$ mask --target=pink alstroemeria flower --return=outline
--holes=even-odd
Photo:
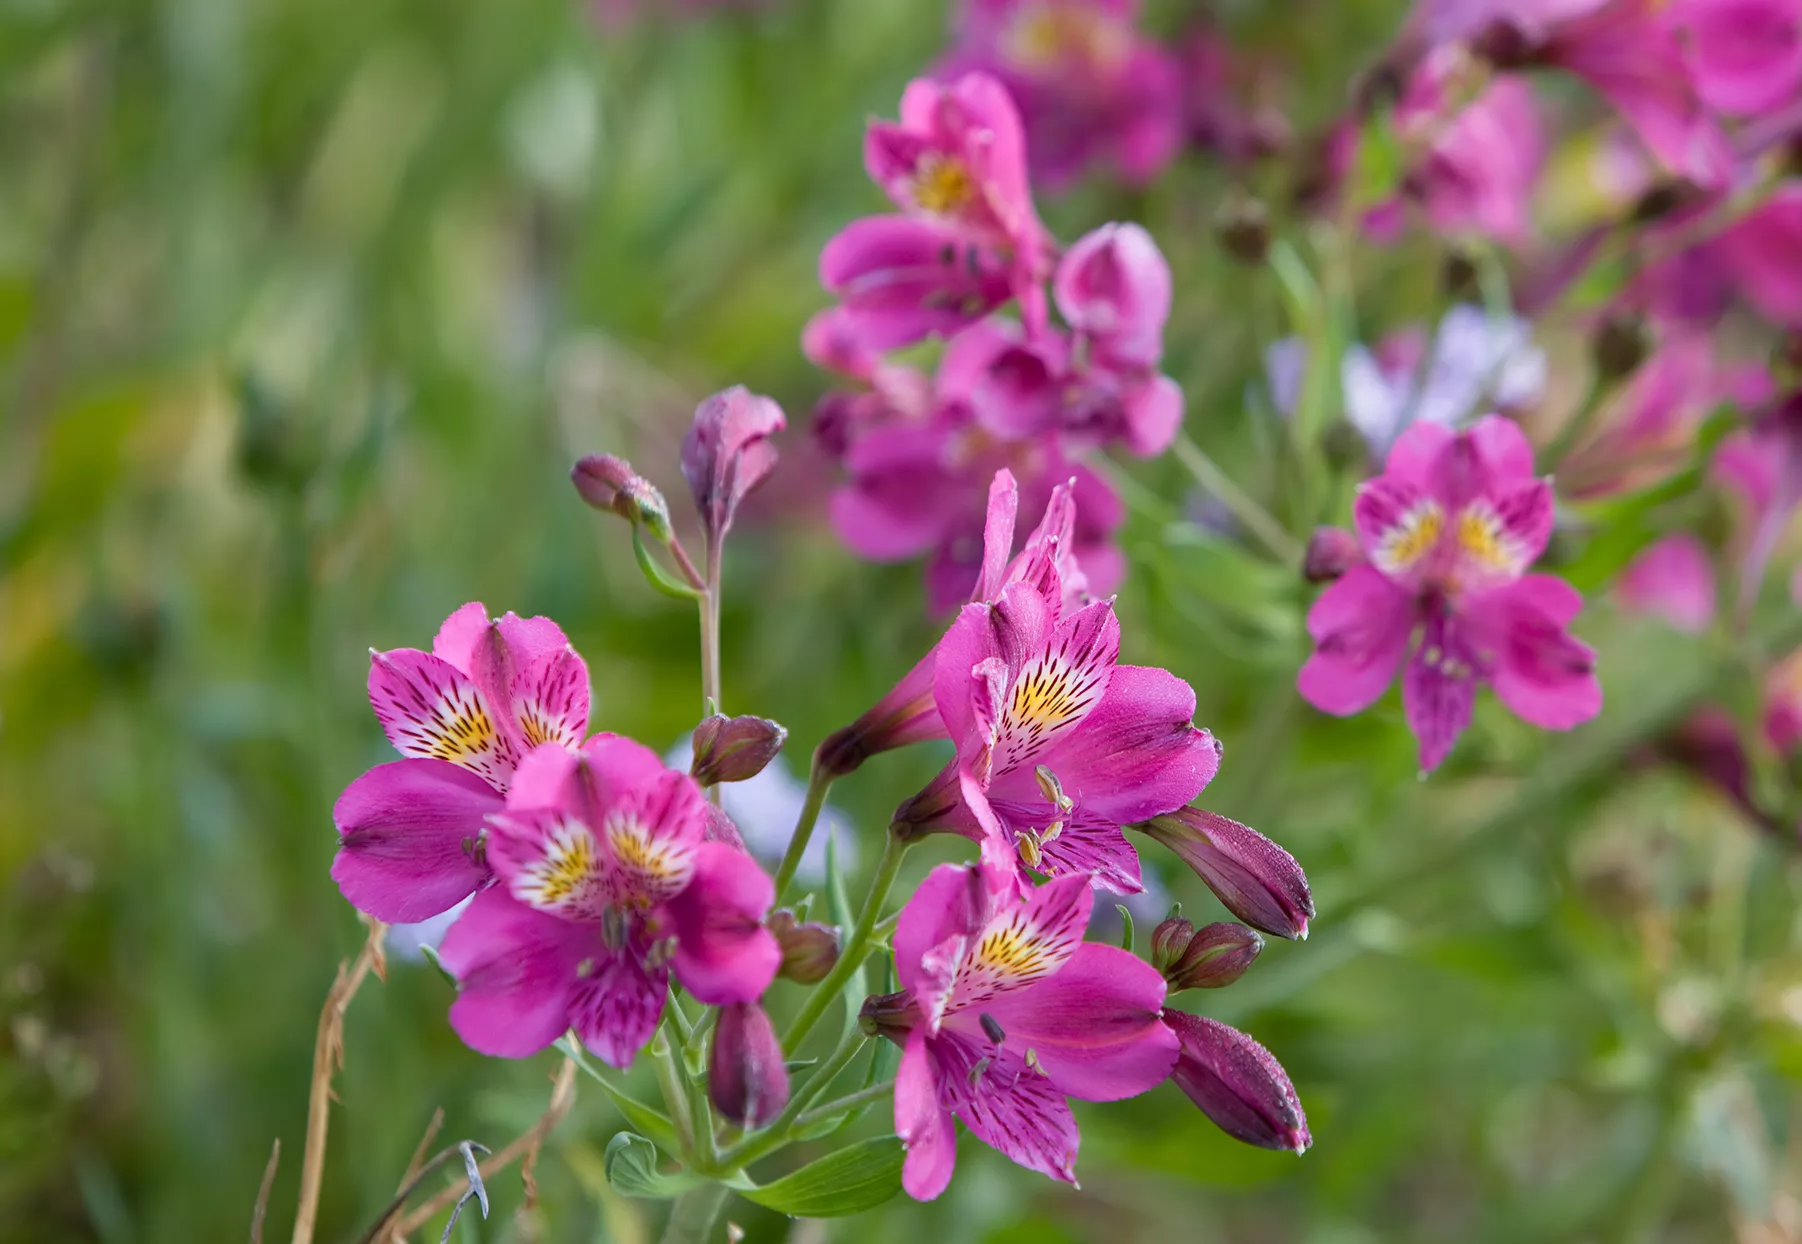
[[[1714,109],[1731,115],[1752,116],[1770,111],[1794,100],[1802,83],[1802,4],[1795,0],[1679,0],[1670,7],[1670,19],[1683,42],[1686,63],[1701,97]]]
[[[945,1190],[955,1166],[955,1120],[961,1120],[978,1139],[1024,1167],[1072,1184],[1079,1137],[1067,1098],[1109,1102],[1145,1093],[1170,1075],[1178,1054],[1177,1038],[1160,1018],[1167,987],[1157,970],[1121,948],[1082,941],[1094,899],[1085,879],[1071,876],[1025,892],[1001,869],[941,865],[930,874],[900,914],[894,940],[896,971],[905,992],[867,1003],[866,1021],[903,1047],[895,1094],[895,1131],[907,1148],[902,1187],[916,1200],[933,1200]]]
[[[391,923],[416,923],[448,910],[485,884],[492,874],[480,848],[487,816],[501,810],[520,761],[539,744],[579,745],[589,725],[590,693],[587,668],[555,623],[544,617],[522,619],[510,612],[491,622],[482,603],[470,602],[449,616],[437,634],[430,653],[407,648],[372,653],[368,689],[374,711],[389,739],[407,759],[378,765],[350,783],[333,808],[342,844],[330,872],[347,899],[362,912]]]
[[[670,975],[707,1006],[757,1001],[780,965],[781,950],[762,922],[775,897],[773,883],[746,854],[723,842],[707,841],[708,803],[691,777],[665,768],[655,753],[630,739],[600,733],[577,752],[553,744],[534,750],[520,765],[503,811],[490,817],[486,851],[499,883],[481,892],[445,939],[439,957],[460,987],[450,1013],[452,1026],[470,1047],[496,1057],[529,1057],[572,1028],[591,1051],[611,1065],[624,1068],[653,1034],[662,1012]]]
[[[1774,322],[1789,329],[1802,328],[1802,181],[1791,180],[1778,187],[1763,203],[1723,231],[1709,249],[1726,272],[1732,285],[1752,307]]]
[[[1424,0],[1414,20],[1429,46],[1460,40],[1505,69],[1533,65],[1561,68],[1585,80],[1621,114],[1667,171],[1706,189],[1722,186],[1732,175],[1732,153],[1714,112],[1704,101],[1661,0]]]
[[[1042,311],[1042,294],[1033,293],[1043,276],[1051,241],[1035,210],[1027,168],[1027,148],[1016,103],[1002,84],[986,73],[974,72],[944,84],[921,78],[909,83],[901,99],[898,122],[872,121],[865,134],[865,165],[870,177],[904,213],[944,226],[947,231],[1007,258],[1014,275],[1016,293],[1028,307],[1029,323],[1034,309]]]
[[[1073,609],[1089,600],[1089,583],[1074,555],[1077,505],[1074,479],[1052,488],[1039,525],[1027,536],[1018,554],[1013,554],[1020,494],[1014,475],[1004,467],[992,476],[981,539],[981,558],[971,602],[994,601],[1009,583],[1027,582]],[[853,724],[829,736],[820,746],[815,761],[836,777],[851,772],[871,755],[913,743],[948,737],[933,698],[934,671],[941,639],[895,686]]]
[[[1403,181],[1403,194],[1421,205],[1433,230],[1446,235],[1475,234],[1518,246],[1528,240],[1531,231],[1530,200],[1545,157],[1545,142],[1531,84],[1519,75],[1496,75],[1475,99],[1447,118],[1447,92],[1469,64],[1462,47],[1448,44],[1431,51],[1412,75],[1393,116],[1397,131],[1407,140],[1424,143],[1422,155]]]
[[[1680,632],[1699,633],[1706,631],[1714,620],[1716,609],[1716,589],[1713,565],[1708,550],[1693,534],[1680,533],[1663,538],[1642,551],[1623,571],[1615,587],[1616,601],[1624,611],[1658,617]]]
[[[958,753],[943,772],[896,812],[896,833],[948,831],[999,844],[1024,873],[1092,876],[1094,884],[1122,894],[1142,889],[1138,857],[1121,828],[1176,810],[1195,798],[1218,771],[1220,747],[1209,733],[1192,725],[1196,697],[1187,683],[1161,668],[1117,665],[1120,631],[1111,601],[1096,601],[1070,612],[1030,583],[1007,585],[994,602],[967,605],[938,648],[933,687],[935,704]]]
[[[819,272],[822,286],[842,300],[836,327],[848,344],[839,346],[848,357],[906,346],[932,335],[949,337],[1001,306],[1015,291],[1008,267],[953,228],[940,223],[897,216],[875,216],[854,221],[828,242],[821,252]]]
[[[1185,97],[1177,59],[1137,30],[1137,0],[964,0],[957,18],[957,45],[939,71],[944,78],[976,68],[996,75],[1018,103],[1025,125],[1034,176],[1045,185],[1062,186],[1093,165],[1108,164],[1130,183],[1142,183],[1158,175],[1180,148],[1185,126]]]
[[[1354,567],[1320,595],[1306,621],[1317,648],[1298,674],[1299,692],[1315,707],[1336,715],[1354,715],[1378,700],[1403,666],[1403,706],[1419,744],[1422,770],[1436,769],[1469,722],[1476,688],[1487,682],[1514,714],[1545,729],[1566,730],[1596,715],[1602,702],[1591,650],[1566,632],[1582,605],[1581,595],[1559,578],[1524,573],[1543,551],[1554,524],[1550,483],[1534,475],[1532,449],[1516,424],[1490,415],[1463,432],[1417,423],[1404,433],[1388,456],[1385,473],[1363,485],[1353,511],[1368,563]]]

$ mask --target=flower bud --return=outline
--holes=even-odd
[[[1150,962],[1160,973],[1168,976],[1169,970],[1182,956],[1195,934],[1195,928],[1191,922],[1177,914],[1173,914],[1154,928],[1151,937]]]
[[[816,922],[799,922],[793,911],[782,909],[771,913],[766,925],[780,946],[782,957],[778,975],[804,985],[816,984],[828,974],[838,958],[840,946],[839,933],[834,927]]]
[[[1261,932],[1289,939],[1304,938],[1315,909],[1306,878],[1298,863],[1287,851],[1254,830],[1222,816],[1194,808],[1184,808],[1137,827],[1170,849],[1196,872],[1234,916]]]
[[[1312,1144],[1305,1115],[1291,1082],[1277,1060],[1253,1038],[1217,1021],[1176,1011],[1165,1011],[1164,1019],[1180,1040],[1179,1058],[1170,1078],[1221,1130],[1242,1142],[1270,1149],[1303,1153]]]
[[[751,716],[728,717],[716,713],[703,720],[694,731],[691,776],[703,786],[748,780],[761,772],[780,751],[787,737],[786,729],[772,720]]]
[[[774,400],[753,394],[739,385],[703,400],[681,448],[681,467],[710,541],[723,540],[743,499],[769,475],[777,461],[778,453],[768,437],[786,428],[786,416]]]
[[[1644,319],[1635,315],[1612,315],[1603,322],[1591,342],[1592,361],[1599,378],[1604,381],[1617,381],[1633,373],[1644,361],[1650,350],[1651,343]]]
[[[769,1124],[783,1109],[789,1098],[788,1075],[780,1042],[765,1011],[757,1003],[741,1003],[722,1006],[713,1039],[708,1080],[709,1098],[726,1119],[749,1130]]]
[[[597,510],[610,511],[644,528],[658,542],[667,542],[672,536],[667,504],[659,490],[635,472],[625,460],[612,455],[588,455],[579,460],[572,469],[571,479],[583,500]]]
[[[1214,231],[1223,248],[1236,259],[1248,265],[1261,265],[1266,259],[1271,239],[1268,209],[1261,201],[1241,193],[1230,196],[1222,203],[1214,218]]]
[[[1105,224],[1077,241],[1060,262],[1052,285],[1057,307],[1073,329],[1090,337],[1096,350],[1116,366],[1154,367],[1162,355],[1164,330],[1172,299],[1172,276],[1167,262],[1148,231],[1133,222]]]
[[[1241,924],[1221,922],[1208,925],[1194,932],[1178,957],[1163,971],[1172,992],[1198,988],[1220,988],[1231,984],[1241,977],[1262,950],[1264,942],[1257,932]]]
[[[1356,534],[1342,528],[1323,526],[1316,529],[1309,540],[1304,557],[1303,575],[1307,582],[1317,584],[1333,582],[1364,561],[1362,548]]]
[[[898,1045],[904,1046],[912,1029],[922,1020],[919,1010],[909,993],[904,991],[883,995],[873,995],[867,998],[860,1011],[859,1020],[860,1029],[867,1037],[883,1036]]]

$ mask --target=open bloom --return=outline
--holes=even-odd
[[[342,842],[331,872],[349,902],[375,918],[394,923],[416,923],[448,910],[483,885],[492,874],[480,848],[487,815],[500,811],[522,758],[541,743],[575,748],[586,733],[591,703],[587,668],[555,623],[544,617],[521,619],[511,612],[491,621],[482,603],[470,602],[449,616],[437,634],[431,653],[409,648],[372,653],[368,685],[372,706],[388,737],[406,759],[376,766],[351,783],[332,810]]]
[[[1726,114],[1749,116],[1763,113],[1793,101],[1802,85],[1802,5],[1793,0],[1680,0],[1671,6],[1671,18],[1683,42],[1686,63],[1701,97],[1712,107]]]
[[[708,812],[701,790],[688,775],[666,769],[651,750],[622,737],[600,733],[578,753],[559,746],[543,746],[526,757],[508,794],[506,810],[491,817],[486,854],[500,883],[481,892],[442,944],[441,961],[460,984],[451,1024],[470,1046],[489,1055],[521,1058],[542,1049],[571,1027],[598,1058],[622,1068],[651,1037],[661,1015],[672,971],[684,988],[708,1006],[755,1002],[774,977],[781,951],[762,921],[774,899],[773,883],[742,850],[706,839]]]
[[[1220,748],[1209,733],[1191,724],[1196,702],[1190,686],[1164,669],[1117,665],[1120,629],[1110,601],[1097,601],[1070,612],[1029,583],[1009,584],[994,602],[968,605],[939,646],[934,678],[934,702],[958,751],[953,763],[895,814],[903,833],[949,830],[996,843],[1023,869],[1051,876],[1082,875],[1111,890],[1127,894],[1141,889],[1139,861],[1121,828],[1181,808],[1202,791],[1219,767]]]
[[[1185,126],[1186,101],[1177,58],[1137,30],[1137,0],[963,0],[957,19],[957,45],[939,72],[946,77],[978,68],[995,75],[1021,105],[1035,177],[1051,186],[1067,183],[1092,165],[1108,165],[1128,182],[1145,182],[1159,173],[1180,148]]]
[[[1094,899],[1084,878],[1070,876],[1024,892],[1004,870],[943,865],[932,872],[903,909],[895,933],[895,961],[903,995],[870,1000],[865,1013],[876,1028],[904,1047],[895,1092],[895,1130],[907,1148],[902,1185],[914,1199],[933,1200],[947,1187],[955,1165],[955,1121],[1018,1164],[1072,1184],[1079,1136],[1066,1098],[1108,1102],[1141,1094],[1167,1078],[1176,1062],[1177,1038],[1159,1017],[1167,989],[1157,970],[1124,950],[1082,940]]]
[[[1597,714],[1602,700],[1592,651],[1566,632],[1582,605],[1581,594],[1557,577],[1525,574],[1549,540],[1553,522],[1551,486],[1533,475],[1532,449],[1516,424],[1491,415],[1463,433],[1418,423],[1403,434],[1388,457],[1385,474],[1363,485],[1353,511],[1368,563],[1354,567],[1321,594],[1307,618],[1317,648],[1297,676],[1302,696],[1325,712],[1350,716],[1375,702],[1403,667],[1403,701],[1409,724],[1419,739],[1422,768],[1437,768],[1469,722],[1476,688],[1487,682],[1515,714],[1546,729],[1569,729]]]

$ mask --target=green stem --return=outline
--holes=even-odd
[[[889,1080],[857,1090],[811,1110],[807,1110],[797,1117],[797,1126],[803,1128],[890,1096],[895,1088],[895,1081]]]
[[[810,839],[833,779],[830,775],[823,773],[816,760],[811,770],[806,796],[790,841],[775,876],[775,889],[780,903],[798,868]]]
[[[806,1037],[860,966],[868,950],[872,933],[881,913],[881,909],[897,876],[908,845],[891,833],[887,837],[877,873],[856,924],[832,969],[812,993],[784,1040],[784,1053],[792,1057]]]
[[[1565,424],[1540,456],[1541,470],[1547,474],[1553,473],[1569,453],[1578,445],[1591,429],[1607,395],[1613,391],[1614,384],[1597,373],[1592,380],[1582,404],[1577,411]]]
[[[1245,527],[1284,565],[1300,566],[1304,549],[1263,506],[1243,490],[1197,445],[1185,435],[1179,435],[1173,443],[1173,452],[1202,487],[1221,501]]]
[[[683,1193],[674,1203],[671,1214],[661,1239],[661,1244],[706,1244],[726,1199],[728,1190],[723,1184],[710,1183]]]
[[[668,1034],[669,1025],[667,1019],[656,1033],[651,1046],[658,1082],[663,1095],[668,1114],[676,1131],[685,1164],[690,1164],[694,1148],[695,1137],[689,1109],[683,1075],[677,1065],[678,1057],[672,1050]]]

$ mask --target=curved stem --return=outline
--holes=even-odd
[[[872,932],[880,916],[882,907],[897,876],[908,845],[889,833],[877,873],[856,924],[832,969],[812,993],[783,1041],[784,1053],[792,1057],[811,1030],[842,991],[849,979],[861,965],[870,945]]]
[[[1203,488],[1225,504],[1239,522],[1284,565],[1300,566],[1304,549],[1265,508],[1235,483],[1199,446],[1185,435],[1179,435],[1172,445],[1173,452]]]
[[[651,1046],[657,1077],[669,1117],[675,1129],[685,1163],[692,1157],[695,1141],[682,1074],[677,1065],[678,1057],[673,1051],[669,1035],[670,1022],[666,1019],[654,1037]]]
[[[805,1111],[796,1118],[797,1126],[803,1128],[890,1096],[895,1088],[895,1081],[889,1080],[860,1089],[813,1109]]]
[[[729,1191],[724,1185],[710,1183],[684,1193],[676,1200],[661,1240],[661,1244],[706,1244]]]
[[[833,779],[830,775],[823,773],[816,759],[811,769],[805,799],[789,843],[774,879],[778,903],[780,903],[798,868],[809,842]]]
[[[855,1031],[847,1035],[833,1054],[804,1086],[793,1095],[783,1111],[766,1129],[742,1142],[720,1157],[720,1167],[726,1170],[738,1170],[792,1142],[795,1138],[792,1134],[807,1107],[845,1068],[856,1056],[868,1038]]]

